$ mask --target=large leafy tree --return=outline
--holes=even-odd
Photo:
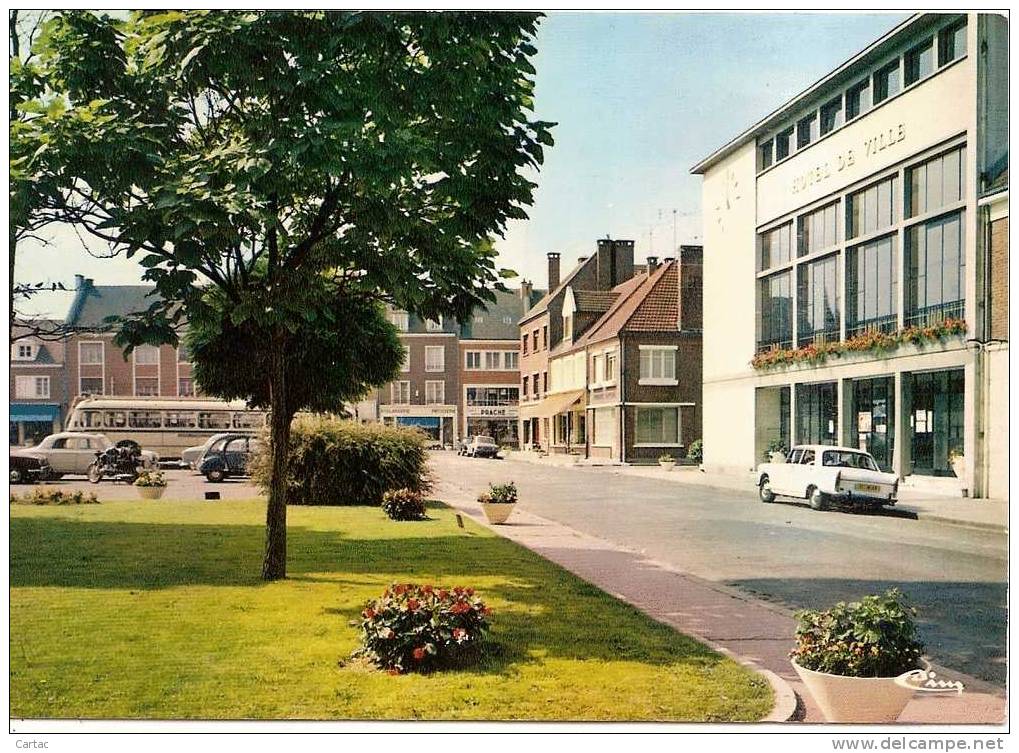
[[[87,232],[137,257],[158,291],[148,312],[121,332],[127,343],[173,341],[183,321],[215,318],[209,290],[222,297],[223,324],[248,333],[259,357],[235,363],[235,369],[264,369],[271,415],[272,482],[269,493],[263,578],[285,576],[285,468],[290,419],[306,402],[295,397],[288,361],[311,330],[336,327],[334,301],[391,304],[430,318],[465,318],[475,306],[490,301],[500,278],[490,242],[511,218],[524,218],[535,186],[523,173],[540,165],[551,125],[531,117],[535,14],[505,13],[204,12],[137,13],[125,22],[87,13],[61,13],[46,32],[44,58],[47,87],[38,134],[60,158],[49,163],[62,191],[63,211]],[[323,336],[322,347],[345,346]]]

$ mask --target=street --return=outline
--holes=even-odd
[[[934,661],[1003,686],[1006,676],[1005,653],[1007,613],[1007,534],[897,516],[893,512],[877,515],[818,512],[790,501],[761,505],[753,488],[743,493],[623,475],[609,467],[568,468],[547,466],[519,460],[475,460],[437,451],[431,458],[439,480],[476,495],[490,484],[513,480],[519,488],[521,509],[630,548],[696,576],[738,588],[789,609],[823,607],[895,586],[902,589],[916,605],[928,653]]]

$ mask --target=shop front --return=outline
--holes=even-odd
[[[431,405],[387,404],[379,407],[380,418],[383,424],[416,428],[428,437],[430,447],[454,448],[458,439],[457,422],[457,405]]]
[[[518,417],[519,413],[519,388],[515,386],[469,386],[464,388],[465,400],[464,410],[465,422],[465,438],[479,435],[492,437],[501,446],[509,445],[515,447],[519,445]]]
[[[56,404],[42,403],[10,403],[9,443],[13,446],[36,445],[42,438],[61,430],[60,413],[60,406]]]

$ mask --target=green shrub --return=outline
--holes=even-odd
[[[687,459],[688,459],[696,463],[701,463],[703,459],[703,444],[702,439],[696,439],[691,443],[687,453]]]
[[[852,603],[839,602],[832,609],[821,611],[804,611],[797,614],[798,624],[796,632],[797,646],[789,655],[801,666],[819,672],[852,677],[893,677],[920,667],[920,659],[924,651],[914,619],[916,610],[908,605],[900,591],[892,589],[881,595],[871,595]]]
[[[11,504],[44,505],[67,505],[100,504],[97,497],[93,492],[86,493],[81,491],[67,492],[59,489],[49,488],[41,488],[33,490],[22,496],[11,495],[10,500]]]
[[[472,589],[458,587],[448,590],[429,585],[393,584],[384,591],[382,597],[367,603],[361,615],[361,646],[353,655],[365,658],[380,668],[395,674],[413,671],[424,672],[447,667],[463,666],[478,658],[488,624],[487,615],[491,612]]]
[[[400,521],[414,521],[426,519],[424,499],[421,494],[409,489],[399,489],[385,492],[383,496],[382,508],[389,518]]]
[[[425,494],[431,488],[424,434],[416,429],[384,426],[380,424],[359,424],[352,421],[322,417],[302,416],[293,421],[289,454],[289,474],[286,483],[289,503],[303,505],[381,505],[384,492],[403,489]],[[270,474],[268,440],[252,460],[252,478],[264,491],[268,489]]]

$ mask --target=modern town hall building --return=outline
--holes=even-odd
[[[1007,497],[1008,449],[1008,272],[1007,19],[997,15],[919,14],[910,18],[692,168],[703,176],[704,252],[703,426],[705,467],[743,473],[761,461],[770,447],[804,443],[834,443],[864,448],[911,485],[976,496]]]

